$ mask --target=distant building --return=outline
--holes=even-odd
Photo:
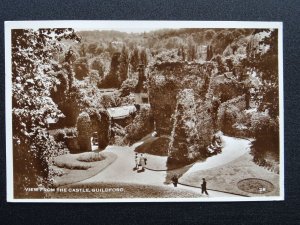
[[[48,117],[46,120],[48,127],[49,130],[56,129],[57,127],[58,118],[54,118]]]
[[[99,88],[100,93],[105,94],[112,94],[116,91],[118,90],[115,88],[101,88],[100,90]]]
[[[130,106],[126,106],[107,108],[107,111],[110,118],[112,124],[115,123],[116,123],[124,127],[129,124],[129,123],[132,119],[134,114],[136,113],[137,109],[134,105]]]

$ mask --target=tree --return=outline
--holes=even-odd
[[[258,157],[263,157],[262,152],[268,151],[274,153],[278,156],[279,154],[279,103],[278,62],[278,30],[276,29],[271,30],[267,29],[258,29],[253,32],[252,36],[253,38],[257,34],[261,34],[267,31],[267,35],[259,42],[259,46],[255,46],[252,40],[250,40],[247,50],[248,56],[242,63],[242,65],[252,71],[256,71],[256,73],[263,85],[258,90],[257,96],[262,96],[262,100],[258,108],[259,112],[268,111],[269,117],[258,123],[254,128],[255,142],[253,143],[252,154],[254,155],[254,159]]]
[[[95,55],[97,52],[98,44],[96,43],[92,43],[88,45],[88,52],[93,55]]]
[[[278,74],[278,29],[271,30],[259,29],[253,32],[253,36],[254,35],[264,32],[270,33],[260,41],[259,44],[261,46],[253,46],[253,44],[247,49],[248,57],[242,63],[243,66],[247,68],[251,71],[255,70],[264,85],[260,89],[259,95],[263,96],[263,100],[260,106],[260,110],[264,110],[268,109],[271,116],[275,118],[279,116],[279,111]],[[255,49],[255,54],[249,54],[254,51]]]
[[[98,72],[100,77],[102,77],[104,74],[104,70],[103,66],[104,68],[102,61],[101,62],[101,58],[98,57],[96,58],[95,58],[91,64],[91,69],[99,71]]]
[[[46,121],[50,118],[54,119],[58,118],[61,114],[56,105],[50,97],[50,91],[59,81],[56,76],[52,71],[53,67],[52,61],[53,55],[62,51],[60,43],[61,39],[68,39],[80,41],[72,29],[41,29],[37,30],[27,29],[16,29],[12,31],[12,93],[13,143],[14,186],[15,195],[22,194],[24,187],[34,187],[39,184],[50,185],[50,173],[49,166],[51,157],[62,153],[63,151],[49,134],[46,129],[48,125]]]
[[[217,55],[213,60],[217,63],[218,73],[218,74],[222,74],[227,71],[226,70],[226,69],[224,64],[222,60],[222,57],[219,55]]]
[[[213,55],[213,49],[211,45],[208,45],[207,48],[207,59],[206,60],[208,61],[212,59]]]
[[[141,64],[145,65],[143,66],[146,67],[148,63],[147,54],[145,49],[142,49],[140,53],[140,60]]]
[[[121,97],[123,97],[127,96],[132,92],[134,92],[137,85],[138,81],[137,79],[128,79],[126,80],[122,83],[120,93],[121,93]]]
[[[82,80],[86,77],[88,76],[89,72],[89,68],[88,61],[86,57],[83,57],[79,58],[75,61],[73,65],[75,74],[75,76],[78,80]]]
[[[129,60],[128,51],[126,47],[124,45],[123,47],[120,55],[119,62],[120,62],[119,69],[119,75],[118,80],[119,78],[119,83],[121,84],[127,79],[128,73],[128,66]]]
[[[86,57],[87,49],[87,44],[83,43],[80,45],[79,53],[81,57]]]
[[[188,60],[191,61],[195,60],[196,59],[197,51],[195,43],[192,37],[191,36],[188,40]]]
[[[135,47],[131,53],[130,56],[130,63],[132,67],[132,72],[137,72],[138,70],[139,63],[140,61],[139,56],[139,52],[138,48]]]

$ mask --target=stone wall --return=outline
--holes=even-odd
[[[173,118],[173,125],[171,135],[171,139],[168,152],[169,158],[169,162],[174,161],[184,162],[188,162],[198,157],[200,153],[199,151],[198,144],[199,137],[197,129],[197,121],[195,100],[194,95],[194,91],[191,89],[184,89],[178,92],[177,99],[176,109]]]
[[[205,101],[200,104],[197,109],[197,117],[198,121],[197,125],[197,129],[199,136],[199,149],[202,153],[202,155],[206,152],[206,148],[211,142],[212,137],[215,132],[216,132],[217,128],[215,124],[216,122],[214,118],[213,106],[211,102],[209,101]]]
[[[193,89],[196,101],[204,98],[208,87],[209,80],[211,76],[211,64],[209,63],[204,64],[183,62],[166,62],[164,63],[160,63],[153,65],[149,68],[148,80],[149,88],[149,100],[152,110],[158,135],[170,135],[173,123],[171,117],[175,111],[177,102],[176,97],[179,91],[183,89]]]

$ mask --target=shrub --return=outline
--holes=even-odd
[[[104,160],[105,158],[102,154],[93,152],[89,152],[91,153],[87,153],[80,155],[77,159],[78,161],[85,162],[92,162]]]
[[[77,129],[74,127],[70,127],[72,128],[64,128],[64,129],[66,136],[71,137],[75,137],[79,134],[77,134]]]
[[[58,142],[64,142],[66,139],[66,137],[77,137],[77,132],[76,128],[64,128],[62,129],[57,129],[52,132],[52,136],[53,136],[55,141]]]
[[[52,134],[54,138],[55,141],[58,142],[63,142],[65,139],[66,134],[64,129],[58,129],[56,130],[55,130],[53,134]]]
[[[78,162],[74,161],[65,161],[55,160],[54,163],[57,167],[69,169],[74,170],[86,170],[92,167],[90,166],[92,165],[85,164],[81,162],[77,161]]]
[[[251,151],[253,155],[255,161],[255,158],[263,158],[268,154],[266,153],[271,153],[276,157],[280,156],[279,155],[279,136],[278,121],[273,119],[268,115],[264,113],[257,113],[252,116],[251,121],[251,127],[255,140],[253,143]]]

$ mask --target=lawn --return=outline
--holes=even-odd
[[[146,153],[154,155],[163,156],[167,156],[168,154],[168,146],[170,141],[169,137],[165,136],[159,137],[154,137],[147,135],[146,137],[142,139],[143,143],[136,148],[135,151],[139,153]]]
[[[238,188],[238,183],[242,180],[251,178],[255,178],[265,180],[273,184],[274,188],[275,189],[270,192],[262,194],[265,196],[279,196],[279,175],[255,164],[252,160],[253,157],[248,153],[246,153],[235,160],[222,166],[221,166],[206,170],[201,170],[189,173],[184,174],[182,178],[179,179],[179,182],[200,187],[202,182],[202,178],[205,178],[207,181],[207,188],[222,191],[232,192],[233,193],[251,196],[263,196],[261,194],[256,194],[243,191]]]
[[[56,170],[62,170],[64,175],[54,177],[54,186],[56,187],[65,185],[81,181],[89,178],[97,174],[108,166],[115,161],[117,157],[116,154],[109,152],[101,153],[101,154],[93,152],[85,152],[87,153],[73,154],[68,154],[57,157],[53,160],[55,165],[52,167]]]

